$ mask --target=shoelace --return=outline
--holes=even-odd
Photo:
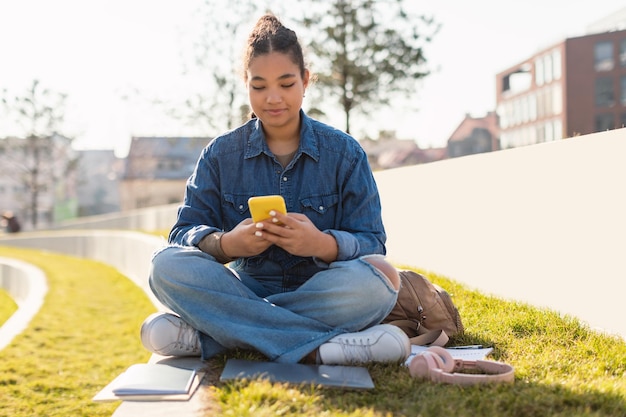
[[[197,333],[195,329],[185,323],[181,321],[176,342],[176,347],[181,349],[187,351],[195,352],[199,350],[199,342]]]
[[[361,363],[369,362],[373,359],[373,355],[371,351],[371,346],[369,338],[363,338],[345,339],[341,338],[340,341],[341,348],[345,358],[349,358],[351,362],[363,362]]]

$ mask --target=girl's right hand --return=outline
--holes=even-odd
[[[228,232],[224,233],[221,238],[221,243],[222,251],[228,256],[234,258],[255,256],[263,252],[273,244],[255,235],[258,229],[250,217],[242,221],[234,228]]]

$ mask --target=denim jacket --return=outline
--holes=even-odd
[[[216,138],[202,151],[194,171],[188,180],[183,205],[179,208],[177,221],[169,235],[170,243],[196,247],[203,237],[215,231],[228,231],[249,216],[248,199],[253,196],[276,194],[284,196],[287,211],[305,214],[320,230],[333,236],[338,244],[338,261],[349,260],[368,254],[385,254],[386,235],[383,227],[378,190],[365,153],[356,140],[343,132],[310,118],[301,110],[300,145],[293,159],[284,169],[267,146],[260,120],[253,119],[236,129]],[[294,256],[276,246],[272,246],[261,255],[237,260],[235,264],[251,273],[267,259],[274,261],[286,271],[299,264],[307,270],[325,268],[326,264],[316,259]]]

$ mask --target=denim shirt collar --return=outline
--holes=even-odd
[[[318,139],[313,130],[311,119],[300,109],[300,119],[301,123],[300,134],[300,142],[299,147],[294,159],[297,159],[302,153],[306,154],[316,161],[319,161],[319,148]],[[252,158],[264,153],[270,156],[273,155],[268,146],[266,141],[261,122],[258,118],[253,121],[252,132],[249,137],[245,152],[244,159]]]

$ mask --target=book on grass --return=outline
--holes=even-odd
[[[470,345],[466,346],[457,346],[445,348],[454,359],[471,360],[484,360],[494,349],[490,347],[484,347],[481,345]],[[428,350],[428,346],[411,345],[411,353],[404,363],[407,367],[415,356]]]
[[[187,369],[179,368],[163,364],[134,364],[118,377],[111,388],[112,393],[118,396],[157,395],[157,396],[168,395],[187,394],[190,390],[196,374],[195,369]]]

